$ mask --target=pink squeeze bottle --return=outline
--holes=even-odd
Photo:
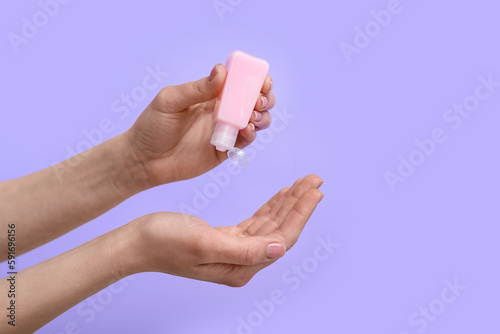
[[[234,147],[239,130],[244,129],[248,124],[269,69],[269,64],[264,60],[241,51],[234,51],[229,56],[225,65],[228,72],[223,89],[217,98],[216,103],[214,117],[216,124],[214,132],[210,143],[215,146],[217,150],[224,152],[228,150],[228,155],[231,161],[244,168],[247,162],[245,154],[239,149]]]

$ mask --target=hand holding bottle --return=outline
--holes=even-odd
[[[227,73],[226,68],[221,64],[217,64],[213,69],[210,76],[199,80],[175,86],[168,86],[161,90],[151,103],[143,112],[132,127],[126,134],[127,139],[134,156],[141,162],[151,187],[170,182],[192,178],[202,174],[217,166],[228,157],[226,153],[217,151],[210,143],[214,129],[213,120],[213,114],[217,97],[223,88]],[[271,116],[268,110],[275,106],[275,95],[271,92],[272,86],[272,78],[268,75],[265,80],[248,125],[240,132],[235,145],[240,148],[245,147],[256,139],[256,131],[267,128],[271,122]]]
[[[229,82],[233,90],[226,90],[230,106],[214,115],[216,103],[224,100],[223,86],[227,77],[226,68],[220,64],[215,66],[210,76],[194,82],[163,88],[130,129],[68,160],[24,177],[0,183],[0,211],[4,221],[19,222],[19,240],[23,241],[16,250],[19,255],[38,247],[97,217],[131,196],[154,186],[169,182],[195,177],[211,169],[226,159],[227,154],[215,148],[243,148],[256,139],[256,131],[268,127],[272,121],[268,111],[275,103],[271,79],[267,74],[267,67],[259,67],[254,71],[248,62],[236,66],[232,61]],[[318,176],[311,175],[297,181],[292,187],[283,189],[263,206],[250,218],[235,226],[213,228],[203,220],[184,214],[164,212],[146,215],[73,249],[21,271],[17,279],[23,290],[17,300],[22,307],[23,320],[15,330],[20,333],[32,333],[51,320],[77,303],[126,276],[140,272],[155,271],[234,286],[243,286],[260,270],[271,264],[293,246],[310,216],[323,196],[318,189],[322,182]],[[7,291],[11,281],[0,279],[0,290]],[[0,257],[7,259],[7,247],[0,247]],[[214,116],[217,123],[224,123],[221,131],[215,131]],[[10,325],[2,321],[0,332],[5,332]],[[245,57],[250,63],[257,64],[260,60]],[[220,142],[214,139],[232,139]],[[1,302],[8,302],[5,295]]]

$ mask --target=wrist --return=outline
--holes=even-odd
[[[115,137],[117,146],[114,151],[119,155],[120,163],[117,164],[118,168],[115,176],[116,180],[115,184],[117,189],[131,196],[135,194],[153,187],[154,185],[149,178],[145,163],[135,151],[128,132],[125,132]]]
[[[147,267],[145,263],[145,255],[140,228],[142,217],[132,221],[129,223],[113,231],[114,235],[113,245],[115,254],[117,254],[117,270],[123,278],[135,274],[147,271]]]
[[[126,147],[128,155],[133,163],[134,168],[138,173],[140,170],[141,179],[148,189],[178,180],[168,177],[173,173],[165,166],[174,165],[167,162],[168,156],[161,153],[156,153],[149,147],[153,145],[152,143],[144,144],[140,139],[142,133],[133,127],[123,134],[123,140],[127,143]],[[161,164],[162,168],[158,168],[159,164]]]

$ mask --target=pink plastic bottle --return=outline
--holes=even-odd
[[[217,150],[224,152],[229,149],[229,155],[233,152],[241,152],[236,154],[241,158],[242,151],[234,147],[239,130],[244,129],[248,124],[269,69],[269,64],[264,60],[241,51],[234,51],[229,56],[226,63],[226,68],[228,72],[223,89],[217,98],[214,117],[216,124],[214,132],[210,143],[215,146]]]

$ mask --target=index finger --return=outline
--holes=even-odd
[[[270,92],[272,90],[273,86],[273,84],[271,76],[268,73],[266,77],[266,78],[262,87],[261,92],[262,94],[266,94]]]

